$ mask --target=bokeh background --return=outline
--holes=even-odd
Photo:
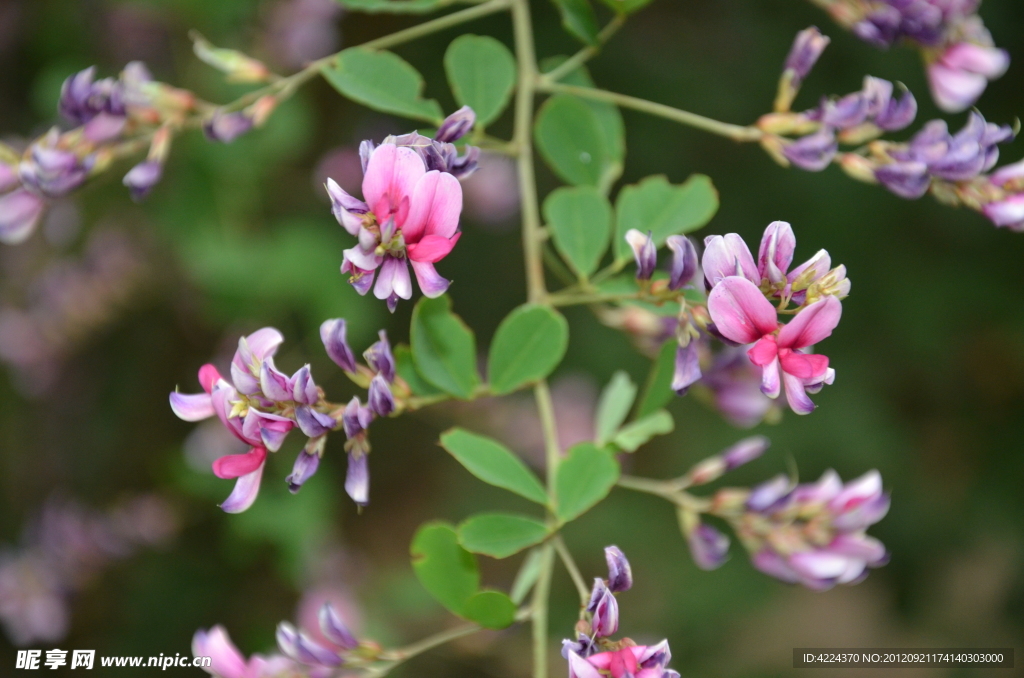
[[[382,304],[359,298],[337,271],[348,237],[333,221],[321,186],[325,175],[357,190],[359,140],[411,129],[411,124],[359,108],[317,81],[280,109],[267,126],[225,147],[193,135],[177,140],[163,181],[141,207],[130,203],[115,171],[53,208],[42,230],[23,246],[0,248],[0,578],[0,675],[11,675],[16,644],[133,655],[188,654],[193,631],[222,622],[245,653],[271,650],[277,621],[305,619],[322,599],[334,600],[365,634],[389,645],[409,642],[453,621],[416,583],[406,554],[414,529],[429,518],[458,520],[476,510],[518,506],[471,477],[435,444],[439,431],[457,421],[505,437],[528,459],[540,447],[534,411],[528,399],[443,408],[373,426],[372,503],[360,516],[344,494],[342,440],[331,440],[321,472],[294,497],[284,487],[298,437],[271,461],[257,505],[233,517],[215,508],[231,489],[209,473],[209,460],[232,446],[219,427],[178,422],[166,404],[169,390],[196,391],[195,370],[203,361],[228,359],[239,335],[272,324],[288,337],[277,363],[290,371],[307,361],[334,401],[351,395],[351,386],[324,355],[316,330],[323,318],[346,316],[353,345],[360,352],[383,326],[396,341],[408,340],[409,303],[389,318]],[[703,233],[739,232],[753,243],[775,218],[794,223],[800,260],[824,246],[849,269],[854,286],[840,327],[825,347],[839,375],[817,398],[817,412],[757,428],[775,441],[770,454],[735,473],[734,483],[753,483],[796,464],[806,480],[833,466],[846,478],[878,467],[894,500],[890,515],[872,530],[892,551],[892,563],[858,586],[818,594],[780,584],[753,570],[740,550],[718,571],[705,574],[692,565],[668,504],[620,490],[565,532],[587,577],[603,574],[602,546],[617,542],[631,558],[637,585],[621,598],[623,632],[641,641],[668,638],[683,676],[790,675],[793,646],[1024,647],[1024,235],[1000,231],[975,213],[901,198],[849,180],[835,168],[816,174],[778,168],[761,151],[627,111],[627,169],[619,185],[661,172],[677,183],[695,171],[710,174],[721,194],[722,209]],[[218,44],[245,49],[286,73],[307,60],[411,24],[418,19],[344,14],[328,0],[0,0],[0,129],[9,143],[32,138],[56,122],[55,101],[63,78],[92,64],[112,76],[130,59],[145,60],[158,78],[224,102],[243,92],[192,58],[187,32],[195,28]],[[734,122],[750,122],[770,107],[781,63],[796,31],[815,23],[834,39],[796,104],[812,106],[820,95],[857,90],[864,73],[904,82],[919,96],[921,121],[939,114],[928,98],[920,57],[909,48],[882,52],[855,40],[802,0],[658,0],[633,17],[590,68],[599,85]],[[484,351],[500,319],[524,298],[513,171],[499,158],[468,183],[463,242],[440,270],[455,281],[450,294]],[[650,364],[620,335],[574,309],[570,352],[553,380],[564,436],[586,435],[597,392],[617,368],[642,381]],[[677,429],[627,460],[635,474],[674,475],[743,435],[692,397],[672,402]],[[516,629],[479,636],[428,654],[400,669],[401,676],[527,676],[528,633]],[[981,15],[1014,64],[978,103],[987,119],[1005,124],[1024,110],[1024,2],[986,0]],[[426,75],[427,94],[453,110],[440,59],[456,29],[396,49]],[[552,661],[558,675],[557,640],[570,634],[577,604],[570,581],[559,569],[553,594]],[[534,4],[540,56],[576,51],[547,0]],[[507,587],[518,562],[484,562],[485,582]],[[508,18],[499,15],[461,29],[510,39]],[[928,676],[979,675],[986,672],[930,669]],[[1005,160],[1024,155],[1020,141],[1003,148]],[[542,195],[556,184],[541,168]],[[508,112],[492,131],[510,133]]]

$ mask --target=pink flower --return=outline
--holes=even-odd
[[[614,651],[601,652],[585,658],[573,651],[568,651],[569,671],[569,678],[664,678],[668,676],[678,677],[679,673],[664,669],[671,657],[667,641],[651,646],[633,646]]]
[[[778,322],[776,309],[752,282],[740,276],[727,276],[709,294],[708,309],[717,331],[729,340],[742,344],[755,344],[747,351],[751,361],[762,369],[762,392],[772,398],[778,397],[784,382],[788,404],[797,414],[807,414],[815,408],[805,391],[817,392],[823,384],[831,384],[835,374],[826,356],[804,353],[800,351],[828,337],[837,325],[841,315],[841,304],[837,298],[829,295],[803,308],[790,323],[783,325]]]
[[[342,272],[351,274],[350,281],[360,294],[368,292],[378,267],[380,271],[373,288],[376,298],[385,299],[393,312],[399,298],[410,299],[413,293],[408,266],[410,262],[422,292],[429,297],[437,297],[447,290],[449,282],[438,274],[433,265],[450,253],[460,237],[458,227],[462,204],[462,189],[457,179],[450,173],[436,170],[427,171],[423,158],[414,149],[385,142],[371,151],[362,186],[365,203],[350,196],[332,180],[327,181],[335,215],[343,227],[358,238],[357,246],[345,251]]]
[[[983,209],[984,214],[998,227],[1005,227],[1014,231],[1024,231],[1024,193],[1018,193],[998,201],[987,204]]]
[[[966,110],[978,99],[985,89],[989,80],[997,79],[1005,73],[1009,65],[1009,55],[1005,50],[964,42],[950,46],[934,63],[928,65],[928,77],[934,100],[941,109],[947,112],[954,113]]]
[[[266,657],[254,655],[247,660],[232,642],[223,626],[217,625],[208,631],[198,630],[193,637],[192,648],[194,657],[210,657],[211,665],[203,668],[209,673],[217,678],[268,678],[285,675],[298,675],[299,667],[290,659],[277,655]]]

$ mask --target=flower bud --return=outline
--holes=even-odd
[[[348,458],[348,466],[345,484],[345,490],[352,500],[360,506],[368,505],[369,478],[368,459],[367,455],[359,453],[349,453]]]
[[[271,74],[268,68],[261,62],[235,50],[215,47],[196,31],[191,31],[190,36],[193,41],[193,51],[198,58],[205,63],[225,73],[229,82],[245,83],[264,82],[268,80]]]
[[[721,453],[721,455],[726,465],[726,469],[730,471],[738,467],[758,458],[769,448],[771,444],[769,439],[763,436],[753,436],[740,441]]]
[[[652,275],[657,264],[657,252],[650,232],[646,235],[636,229],[630,229],[624,236],[632,249],[637,266],[636,279],[641,280],[649,280]]]
[[[353,439],[365,432],[372,421],[373,417],[373,413],[367,408],[361,405],[359,398],[354,395],[345,408],[343,415],[343,425],[347,439]]]
[[[592,614],[592,623],[593,634],[597,637],[606,637],[617,633],[619,616],[618,603],[614,595],[602,579],[596,578],[591,597],[586,610]]]
[[[838,145],[833,131],[826,127],[818,132],[800,138],[782,147],[782,153],[788,161],[800,168],[809,171],[822,171],[830,164],[838,149]]]
[[[799,32],[796,37],[786,60],[785,65],[786,70],[792,71],[794,75],[792,82],[794,87],[798,89],[830,42],[830,38],[821,34],[817,27],[812,26]]]
[[[24,242],[33,232],[41,219],[46,203],[37,195],[24,189],[20,189],[0,196],[0,243],[12,245]]]
[[[385,417],[391,414],[395,408],[394,398],[392,392],[388,383],[382,374],[378,374],[371,381],[368,392],[368,406],[373,413],[380,417]]]
[[[691,338],[685,346],[679,345],[676,352],[675,367],[671,388],[678,396],[684,396],[691,385],[698,381],[702,376],[699,359],[698,342]]]
[[[675,235],[667,238],[666,243],[673,253],[669,286],[670,290],[677,290],[692,281],[697,271],[698,265],[698,259],[696,249],[692,241],[684,236]]]
[[[224,143],[230,143],[240,136],[250,131],[254,125],[253,119],[243,111],[228,113],[218,109],[204,124],[203,129],[206,136],[209,140]]]
[[[875,175],[876,165],[873,161],[863,156],[856,153],[844,153],[839,156],[839,164],[842,170],[850,177],[858,181],[874,184],[878,183]]]
[[[723,565],[727,557],[730,541],[727,536],[715,528],[700,521],[696,515],[681,508],[680,517],[691,555],[696,565],[702,570],[713,570]]]
[[[286,479],[289,486],[289,491],[293,494],[297,493],[301,488],[305,482],[309,480],[316,472],[318,468],[320,460],[320,455],[316,454],[311,454],[304,450],[297,455],[292,472]]]
[[[385,330],[381,330],[378,335],[380,339],[372,345],[364,352],[363,356],[372,370],[382,375],[389,384],[394,382],[396,374],[396,369],[395,362]]]
[[[435,136],[435,141],[446,143],[450,143],[459,139],[472,130],[476,120],[476,115],[473,109],[468,106],[464,106],[447,117],[440,126]]]
[[[357,369],[354,355],[346,340],[346,323],[343,318],[325,320],[320,326],[320,335],[328,356],[347,373],[355,373]]]
[[[315,438],[323,435],[334,429],[336,422],[332,417],[324,413],[319,412],[307,406],[301,406],[295,409],[296,422],[304,434],[312,438]]]
[[[630,563],[621,550],[616,546],[612,545],[605,548],[604,552],[609,571],[608,586],[613,593],[629,590],[632,586],[633,581]]]
[[[128,187],[132,198],[137,202],[142,200],[162,178],[163,164],[155,160],[145,160],[132,168],[123,179],[123,184]]]
[[[338,654],[320,645],[287,622],[280,622],[277,631],[277,639],[279,647],[284,654],[301,663],[312,666],[336,667],[341,665],[342,659]]]
[[[922,197],[928,190],[931,183],[931,178],[928,173],[928,167],[925,163],[916,161],[896,162],[878,167],[874,173],[876,180],[894,194],[907,199],[916,199]]]
[[[346,650],[351,650],[359,647],[359,642],[341,619],[330,603],[324,603],[320,610],[318,615],[321,632],[329,641]]]

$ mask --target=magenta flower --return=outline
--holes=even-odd
[[[716,328],[725,338],[740,344],[755,344],[747,351],[751,361],[762,369],[762,392],[772,398],[778,397],[784,382],[788,404],[798,414],[809,414],[815,407],[805,392],[816,392],[825,384],[831,384],[835,374],[826,356],[806,353],[800,351],[830,336],[841,316],[841,303],[834,296],[828,296],[802,309],[790,323],[782,325],[778,322],[776,309],[753,283],[741,277],[731,276],[721,281],[709,294],[708,309]]]
[[[327,188],[332,200],[332,210],[342,226],[359,240],[354,247],[345,251],[342,272],[350,275],[349,281],[360,294],[367,294],[373,281],[374,296],[387,301],[392,312],[400,299],[410,299],[412,295],[409,263],[425,296],[432,298],[444,294],[450,283],[438,274],[433,265],[450,253],[461,235],[457,230],[462,206],[462,188],[452,173],[436,170],[429,171],[421,155],[409,147],[386,143],[370,150],[362,187],[365,203],[348,195],[333,180],[329,180]]]
[[[941,109],[947,112],[954,113],[966,110],[977,100],[984,91],[989,81],[1001,77],[1008,68],[1010,59],[1006,50],[965,42],[960,42],[947,48],[937,60],[928,66],[928,78],[934,100]]]
[[[254,654],[247,660],[232,642],[223,626],[217,625],[208,631],[198,630],[193,637],[192,648],[194,657],[211,657],[211,665],[203,669],[217,678],[273,678],[279,676],[298,674],[299,667],[291,660],[278,654],[266,657]]]
[[[596,653],[585,658],[571,650],[568,652],[569,678],[678,678],[679,674],[664,667],[672,657],[666,640],[654,646],[631,646],[619,650]]]

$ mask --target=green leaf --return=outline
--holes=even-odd
[[[555,490],[557,506],[556,514],[561,521],[568,522],[580,516],[605,497],[616,483],[620,473],[619,465],[611,451],[605,448],[600,448],[591,443],[581,443],[570,449],[566,458],[558,467],[555,482]]]
[[[427,382],[456,397],[470,399],[479,381],[476,366],[476,348],[474,335],[458,316],[451,313],[451,301],[446,295],[433,299],[422,297],[413,310],[410,332],[412,353],[417,370]]]
[[[596,444],[603,447],[612,437],[625,420],[635,399],[637,392],[637,387],[632,381],[627,373],[623,371],[617,371],[603,391],[599,400],[596,415]]]
[[[455,39],[449,46],[444,57],[444,63],[449,83],[456,100],[460,105],[470,106],[475,111],[478,125],[485,126],[498,117],[507,106],[516,82],[517,75],[515,58],[505,45],[491,37],[466,34]]]
[[[570,184],[600,186],[607,176],[616,172],[617,165],[611,159],[603,130],[594,109],[578,98],[567,95],[556,95],[544,103],[537,115],[534,132],[539,152],[547,163],[558,176]]]
[[[376,51],[360,47],[353,47],[343,51],[322,70],[325,79],[346,97],[375,110],[438,124],[443,116],[440,105],[434,100],[421,98],[424,83],[422,77],[415,68],[395,54],[387,51]]]
[[[526,556],[514,581],[511,589],[510,596],[514,603],[519,604],[523,602],[528,594],[535,584],[539,577],[543,560],[540,548],[533,548]]]
[[[515,390],[524,384],[544,378],[558,365],[565,353],[568,343],[568,325],[563,316],[549,307],[533,304],[526,304],[512,311],[500,324],[490,347],[488,366],[488,376],[492,391],[497,394],[504,394]]]
[[[663,435],[674,431],[674,420],[666,410],[659,410],[624,426],[612,440],[615,445],[627,452],[633,452],[656,435]]]
[[[612,169],[608,170],[612,178],[606,179],[609,183],[618,177],[621,173],[626,150],[625,135],[625,125],[618,107],[608,102],[586,100],[585,102],[594,112],[605,143],[605,147],[609,157],[612,161]],[[571,85],[593,88],[595,85],[588,71],[584,66],[580,67],[561,78],[560,82]],[[544,60],[541,67],[543,72],[549,72],[566,61],[569,57],[563,56],[555,56]]]
[[[548,196],[543,205],[544,217],[551,229],[555,247],[580,277],[587,277],[595,271],[608,246],[612,227],[612,207],[602,192],[591,186],[569,187],[558,188]]]
[[[599,29],[595,14],[589,0],[553,0],[561,15],[563,26],[567,32],[589,45],[597,44]]]
[[[396,364],[396,372],[408,385],[414,395],[421,396],[439,395],[442,391],[425,380],[416,369],[410,346],[399,344],[394,347],[393,353]]]
[[[631,14],[641,9],[650,3],[653,0],[602,0],[602,2],[617,12],[623,14]]]
[[[617,223],[615,249],[617,259],[628,259],[633,255],[624,238],[626,232],[634,228],[645,233],[651,231],[656,244],[660,247],[670,235],[688,233],[698,229],[707,223],[715,214],[719,205],[718,193],[707,176],[694,174],[682,185],[674,186],[662,175],[647,177],[638,184],[624,187],[619,193],[616,203]]]
[[[405,13],[414,14],[427,13],[451,4],[451,0],[335,0],[348,9],[370,13],[392,13],[401,14]]]
[[[442,434],[440,440],[443,447],[472,474],[484,482],[513,492],[542,505],[548,505],[547,494],[536,475],[512,452],[496,441],[488,437],[475,434],[460,428],[454,428]]]
[[[673,341],[667,341],[662,347],[657,358],[652,363],[651,370],[646,382],[644,392],[637,410],[636,417],[642,418],[651,414],[667,405],[674,395],[671,389],[671,385],[674,374],[677,343]]]
[[[473,621],[486,628],[493,629],[505,629],[515,621],[516,605],[509,596],[504,593],[493,590],[484,590],[477,593],[467,601],[462,614],[466,619]]]
[[[444,606],[457,614],[462,614],[466,604],[476,593],[481,579],[475,557],[459,545],[456,530],[449,523],[433,522],[421,526],[414,537],[410,548],[415,574],[424,587]]]
[[[520,515],[496,513],[486,513],[472,516],[458,526],[459,543],[470,552],[491,556],[499,559],[508,557],[523,549],[538,543],[547,537],[549,532],[547,526],[535,519]]]

